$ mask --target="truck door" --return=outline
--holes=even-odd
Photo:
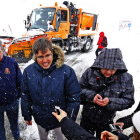
[[[61,15],[60,17],[60,10],[58,10],[56,14],[56,32],[60,31],[59,30],[60,22]]]
[[[60,18],[59,27],[58,32],[56,27],[56,29],[57,33],[56,31],[57,36],[61,37],[63,39],[69,38],[68,37],[69,32],[70,24],[68,20],[69,18],[68,14],[69,14],[67,10],[61,10],[63,9],[59,10],[56,12],[60,11]],[[57,15],[56,18],[57,20]],[[57,26],[57,21],[56,24]]]

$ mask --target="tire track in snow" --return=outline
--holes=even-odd
[[[65,63],[66,65],[71,66],[76,62],[76,59],[82,54],[79,52],[75,54],[71,60],[71,58],[67,61]]]

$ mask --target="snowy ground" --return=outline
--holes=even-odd
[[[90,0],[84,1],[72,0],[73,3],[76,3],[77,7],[83,8],[83,10],[90,13],[95,13],[100,15],[98,19],[99,23],[99,32],[104,31],[108,39],[108,48],[119,48],[122,50],[123,58],[126,64],[129,73],[133,75],[134,84],[135,88],[135,103],[132,108],[122,111],[118,112],[114,120],[132,113],[138,104],[140,100],[140,84],[139,80],[140,74],[140,47],[139,43],[140,37],[140,23],[139,12],[140,14],[139,1],[137,0],[132,1],[130,0],[119,0],[115,1],[109,0],[103,1],[105,0]],[[36,7],[41,3],[46,3],[46,5],[54,5],[55,0],[53,0],[49,3],[44,0],[37,1],[37,0],[32,1],[32,0],[9,0],[0,2],[3,8],[0,9],[0,15],[2,19],[0,23],[1,27],[6,24],[11,26],[12,34],[17,37],[21,37],[21,35],[27,31],[24,28],[23,19],[26,19],[26,15],[30,13],[32,9]],[[69,62],[65,62],[69,65],[75,70],[78,80],[87,68],[93,64],[95,57],[95,51],[97,47],[97,41],[99,37],[98,34],[94,40],[94,47],[90,52],[86,53],[75,53],[75,61]],[[34,121],[32,126],[26,126],[20,112],[19,120],[21,132],[21,136],[24,137],[24,140],[39,140],[36,124],[35,125]],[[132,20],[132,28],[119,29],[119,24],[120,20]],[[7,122],[6,125],[8,140],[12,140],[11,134],[8,126]],[[26,64],[19,64],[23,72],[25,67],[33,62],[33,59]],[[66,55],[66,59],[72,59],[74,56],[74,54]],[[129,134],[131,130],[127,129],[124,133]],[[58,0],[59,4],[63,2],[62,0]],[[7,6],[5,9],[5,4]],[[78,119],[79,122],[79,116]],[[7,4],[8,1],[8,6]]]

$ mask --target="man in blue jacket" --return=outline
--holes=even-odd
[[[134,90],[133,79],[132,75],[127,72],[127,69],[123,60],[121,51],[118,47],[113,49],[104,48],[96,59],[92,66],[87,69],[82,76],[79,82],[79,83],[81,87],[81,100],[83,104],[82,118],[81,121],[80,125],[89,132],[93,134],[95,130],[96,131],[96,135],[99,139],[100,137],[101,132],[105,130],[110,131],[109,124],[113,124],[113,119],[115,115],[116,111],[119,111],[130,108],[134,103]]]
[[[0,140],[6,140],[5,134],[4,121],[4,112],[6,112],[8,118],[10,123],[10,127],[15,140],[22,140],[20,137],[18,120],[19,104],[19,98],[21,93],[21,89],[20,89],[22,78],[22,74],[16,61],[13,59],[9,57],[3,55],[4,50],[5,51],[2,45],[2,43],[0,40]]]
[[[22,114],[27,124],[30,125],[32,124],[32,116],[34,117],[36,124],[37,122],[40,138],[42,140],[47,140],[49,130],[54,130],[55,134],[56,134],[57,140],[64,140],[58,120],[51,114],[55,110],[55,106],[59,106],[60,107],[67,112],[68,116],[74,120],[75,121],[76,119],[80,104],[80,87],[77,80],[74,70],[70,67],[64,64],[64,54],[61,48],[52,44],[47,38],[40,38],[35,41],[33,45],[33,49],[34,57],[35,62],[27,67],[24,71],[23,76],[23,82],[22,87],[23,93],[21,97],[22,99],[22,105],[21,103],[22,110]]]

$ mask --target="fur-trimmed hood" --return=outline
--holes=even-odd
[[[55,63],[56,68],[60,68],[64,63],[65,57],[65,55],[62,49],[58,46],[54,44],[52,44],[53,48],[53,59],[55,60],[53,60]],[[34,54],[33,59],[35,62],[36,60],[36,58]]]
[[[56,61],[55,64],[57,68],[59,68],[64,64],[65,56],[65,55],[62,49],[58,46],[54,44],[52,44],[53,48],[54,58],[56,54],[57,59],[56,57]]]

